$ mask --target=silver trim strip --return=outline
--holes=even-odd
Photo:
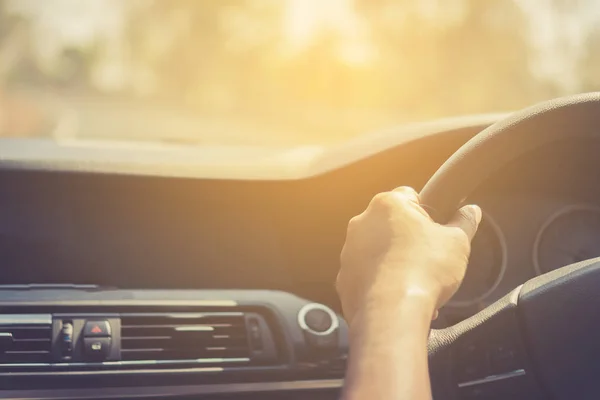
[[[76,299],[70,300],[58,300],[46,299],[44,300],[10,300],[0,301],[0,305],[21,306],[33,306],[37,305],[48,306],[93,306],[97,307],[112,306],[128,307],[141,306],[155,306],[159,307],[166,306],[181,306],[198,307],[202,306],[229,307],[238,306],[237,302],[233,300],[189,300],[147,299],[126,299],[104,300],[80,300]]]
[[[68,317],[97,317],[108,318],[131,317],[161,317],[177,319],[214,317],[229,317],[244,316],[244,312],[211,312],[189,313],[184,312],[180,313],[159,312],[137,313],[120,313],[110,312],[108,313],[55,313],[53,314],[55,318]]]
[[[459,388],[469,387],[489,383],[504,380],[526,375],[526,371],[524,369],[520,369],[508,373],[496,375],[489,376],[485,378],[466,382],[460,383],[458,385]]]
[[[177,327],[176,326],[175,331],[182,332],[210,332],[214,331],[214,327],[206,325],[197,325],[195,326],[183,326]]]
[[[148,387],[98,388],[39,390],[18,390],[2,391],[2,395],[14,399],[24,400],[37,399],[49,400],[84,399],[133,399],[149,397],[158,397],[173,398],[181,396],[186,397],[201,395],[246,393],[311,390],[339,390],[343,385],[343,379],[330,379],[328,380],[294,381],[284,382],[244,383],[232,383],[197,385],[167,387],[169,386]]]
[[[243,363],[250,362],[250,358],[202,358],[198,359],[172,360],[143,360],[121,361],[111,361],[95,363],[83,363],[79,362],[73,363],[26,363],[18,364],[14,363],[8,364],[0,364],[0,367],[20,367],[24,368],[39,367],[61,367],[91,367],[110,366],[163,365],[197,364],[207,364],[218,363],[222,364],[231,363]]]
[[[108,312],[110,313],[52,313],[54,319],[69,318],[101,318],[105,319],[110,318],[120,318],[120,313]]]
[[[165,374],[188,373],[206,373],[223,372],[225,368],[219,367],[196,367],[194,368],[159,369],[135,370],[85,370],[63,371],[56,371],[16,372],[10,372],[6,373],[0,372],[0,376],[5,375],[15,376],[22,375],[49,375],[53,376],[66,375],[122,375],[126,374],[130,375],[155,374]]]
[[[52,325],[52,314],[0,314],[0,325],[15,325],[19,324],[38,325]]]
[[[125,317],[155,317],[153,316],[172,318],[196,318],[213,317],[244,316],[244,312],[210,312],[188,313],[183,312],[181,313],[169,313],[152,312],[148,313],[121,313],[120,316]]]
[[[0,364],[0,367],[17,367],[30,368],[45,367],[49,367],[52,365],[49,363],[22,363],[16,364],[8,363],[6,364]]]

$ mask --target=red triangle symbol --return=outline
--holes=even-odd
[[[91,330],[92,333],[102,333],[102,329],[97,325],[95,325]]]

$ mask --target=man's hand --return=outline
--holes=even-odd
[[[363,213],[355,217],[349,222],[346,240],[341,256],[341,268],[337,280],[337,287],[346,319],[352,328],[353,321],[358,314],[369,314],[373,311],[380,315],[391,315],[401,302],[409,299],[423,303],[434,318],[437,312],[457,291],[464,277],[470,253],[470,242],[475,234],[482,215],[479,207],[470,205],[460,209],[448,225],[436,224],[421,206],[418,195],[412,188],[401,187],[392,191],[376,195]]]
[[[345,244],[341,256],[341,269],[336,282],[344,313],[350,327],[350,355],[343,396],[344,400],[383,399],[431,399],[427,357],[427,343],[431,320],[438,309],[446,303],[458,289],[464,277],[470,252],[470,243],[481,219],[481,210],[475,206],[464,206],[447,226],[435,223],[421,206],[416,191],[403,187],[387,193],[377,194],[363,213],[350,221]]]

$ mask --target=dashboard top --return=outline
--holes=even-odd
[[[192,178],[244,180],[289,180],[307,178],[328,172],[411,141],[454,130],[468,129],[476,132],[503,118],[501,114],[490,114],[444,119],[431,122],[410,125],[356,138],[337,146],[305,146],[286,148],[279,148],[220,146],[189,146],[159,143],[122,142],[82,140],[75,138],[36,139],[2,139],[0,150],[0,169],[11,170],[55,171]]]

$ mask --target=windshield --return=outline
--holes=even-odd
[[[330,144],[406,123],[467,114],[504,112],[519,109],[538,101],[600,87],[600,52],[600,3],[590,0],[163,0],[0,0],[0,137],[69,138],[85,140],[166,141],[195,145],[277,145]]]

